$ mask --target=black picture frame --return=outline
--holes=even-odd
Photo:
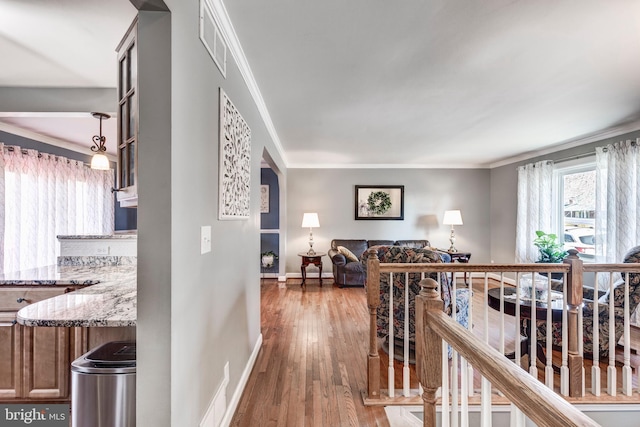
[[[404,185],[355,185],[355,192],[354,206],[355,216],[355,220],[404,220]],[[376,208],[370,209],[370,199],[373,197],[374,206],[382,206],[389,202],[390,205],[385,212],[375,212]]]

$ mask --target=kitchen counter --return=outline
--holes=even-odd
[[[95,267],[79,266],[50,266],[0,275],[0,286],[54,286],[87,285],[84,288],[32,304],[21,309],[17,314],[18,323],[28,326],[96,327],[97,326],[109,327],[136,326],[136,265],[120,265]]]
[[[119,234],[99,235],[58,235],[56,236],[58,240],[83,240],[106,239],[137,239],[137,234],[133,233],[123,233]]]

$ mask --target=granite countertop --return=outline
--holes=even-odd
[[[133,233],[124,233],[120,234],[98,235],[58,235],[56,236],[58,240],[62,240],[73,239],[73,240],[88,239],[94,240],[95,239],[137,239],[137,234]]]
[[[16,313],[18,323],[28,326],[94,327],[99,326],[113,327],[120,326],[136,326],[136,265],[121,265],[117,266],[89,267],[85,266],[51,266],[0,275],[0,286],[44,286],[87,285],[87,287],[26,306]]]

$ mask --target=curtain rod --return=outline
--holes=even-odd
[[[560,163],[572,160],[575,160],[587,157],[593,156],[596,154],[596,150],[574,156],[570,156],[556,160],[552,161],[555,163]],[[635,140],[631,140],[630,143],[631,146],[637,146],[637,141]],[[601,148],[603,152],[607,152],[608,148],[606,146]]]
[[[588,157],[595,156],[596,152],[594,151],[590,151],[590,152],[572,156],[565,157],[557,160],[553,160],[554,163],[560,163],[573,160],[576,160]],[[602,150],[607,151],[606,147]]]
[[[55,161],[65,161],[69,164],[75,162],[75,164],[82,164],[85,166],[89,166],[84,164],[82,161],[70,159],[63,156],[59,156],[49,153],[45,153],[53,157]],[[28,149],[22,148],[18,146],[9,146],[5,145],[3,148],[7,151],[11,152],[15,152],[17,150],[24,155],[28,154]],[[43,154],[40,152],[38,152],[37,157],[39,158],[43,158]],[[33,150],[36,151],[38,150]]]

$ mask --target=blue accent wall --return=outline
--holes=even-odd
[[[279,230],[279,186],[277,174],[271,168],[261,168],[261,185],[269,185],[269,213],[261,213],[261,230]],[[279,242],[279,233],[261,233],[261,253],[272,251],[280,257]],[[279,258],[270,269],[261,267],[261,272],[266,273],[279,273]]]
[[[261,185],[269,185],[269,213],[261,213],[261,230],[274,229],[279,229],[279,186],[277,174],[270,168],[261,168]]]
[[[261,253],[272,251],[280,257],[279,244],[279,233],[261,233]],[[261,272],[268,273],[278,273],[279,269],[279,259],[276,259],[272,268],[263,268],[261,263]]]
[[[16,145],[26,149],[33,149],[38,151],[68,158],[74,160],[90,163],[91,156],[66,149],[2,131],[0,131],[0,141],[6,145]],[[133,230],[137,229],[137,209],[133,208],[121,208],[119,204],[115,200],[115,230]],[[112,164],[114,171],[114,181],[117,167],[114,161]]]

